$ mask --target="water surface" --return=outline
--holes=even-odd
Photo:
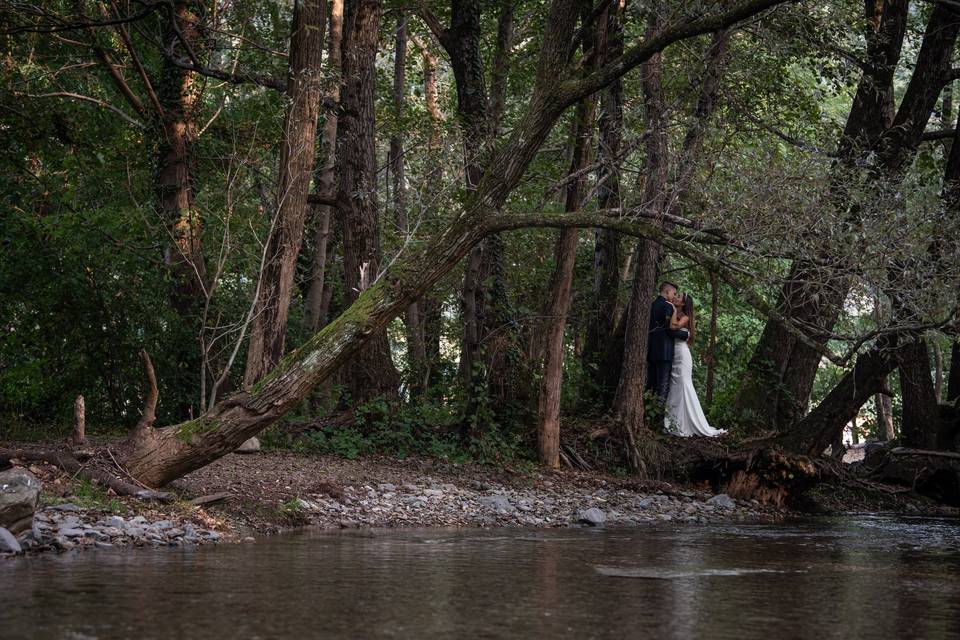
[[[186,549],[101,550],[0,562],[0,638],[303,638],[326,637],[383,638],[517,638],[564,637],[591,638],[960,638],[960,524],[956,521],[863,516],[775,525],[650,526],[631,529],[501,530],[389,530],[303,533],[263,539],[252,545],[225,545]]]

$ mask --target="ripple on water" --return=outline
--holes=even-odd
[[[594,566],[594,570],[601,575],[612,577],[657,580],[669,580],[706,577],[732,577],[749,575],[764,574],[803,573],[805,571],[793,571],[770,569],[735,568],[727,569],[697,569],[683,570],[647,567],[640,568],[631,567]]]

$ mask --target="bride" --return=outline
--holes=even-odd
[[[695,436],[715,437],[724,434],[726,430],[716,429],[710,426],[705,416],[693,384],[693,363],[689,345],[695,341],[695,326],[694,299],[688,294],[683,294],[680,304],[675,306],[674,313],[671,319],[671,329],[686,329],[690,335],[686,341],[676,339],[674,357],[672,367],[670,388],[666,404],[668,430],[675,435],[684,437]]]

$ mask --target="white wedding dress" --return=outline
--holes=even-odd
[[[696,436],[715,437],[725,433],[725,430],[717,429],[710,426],[704,414],[693,383],[693,360],[687,341],[676,340],[671,375],[671,383],[666,405],[667,428],[672,434],[684,437]]]

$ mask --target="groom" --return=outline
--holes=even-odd
[[[647,371],[646,390],[655,392],[662,408],[669,394],[674,352],[674,339],[686,340],[689,333],[685,330],[674,330],[670,328],[670,320],[674,312],[673,304],[679,302],[677,286],[665,281],[660,288],[660,293],[651,306],[649,326],[649,337],[647,357]]]

